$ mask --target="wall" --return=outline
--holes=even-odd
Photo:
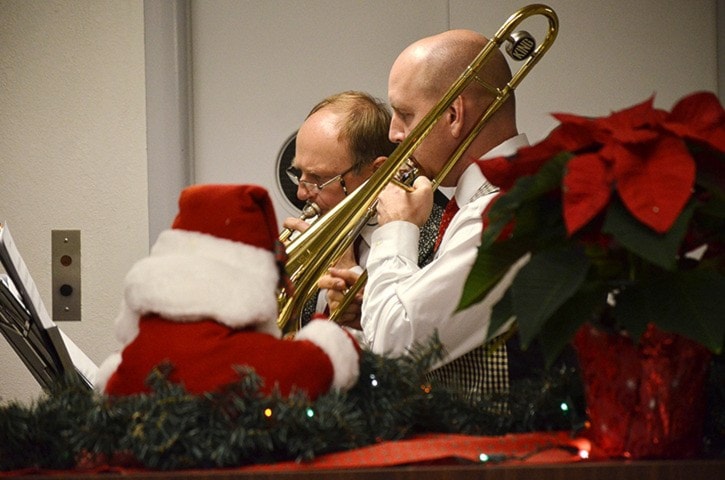
[[[64,322],[59,326],[97,364],[117,347],[111,326],[118,309],[123,276],[133,262],[148,252],[148,231],[143,6],[142,0],[103,2],[63,0],[0,0],[0,193],[0,221],[6,222],[47,306],[51,312],[50,277],[51,229],[80,229],[82,247],[82,322]],[[38,385],[4,339],[0,339],[0,399],[29,400],[40,392]]]
[[[7,221],[44,299],[50,309],[50,230],[79,228],[82,232],[83,320],[59,325],[97,364],[118,347],[111,330],[120,299],[122,280],[131,265],[146,254],[159,226],[170,224],[178,184],[196,175],[196,182],[259,180],[277,188],[270,172],[281,144],[295,130],[313,103],[333,91],[350,88],[365,89],[385,99],[388,68],[399,51],[412,40],[451,27],[473,28],[490,36],[516,7],[506,0],[371,0],[367,2],[328,0],[269,0],[265,1],[189,0],[189,12],[175,10],[171,0],[0,0],[0,221]],[[557,43],[519,90],[522,126],[535,140],[553,125],[548,113],[561,110],[600,115],[656,94],[657,105],[668,108],[676,98],[696,89],[717,89],[716,10],[725,0],[607,0],[550,0],[562,23]],[[0,399],[31,400],[40,389],[10,347],[0,339]],[[174,47],[165,53],[143,48],[146,36],[162,42],[166,33]],[[186,157],[195,158],[195,170],[186,173]],[[186,51],[185,26],[195,33]],[[194,62],[186,64],[185,52],[190,51]],[[169,87],[179,93],[167,97]]]
[[[238,2],[231,0],[200,0],[192,3],[195,176],[198,182],[257,182],[273,190],[279,217],[298,214],[279,191],[274,164],[287,138],[294,133],[313,104],[331,93],[346,89],[362,89],[386,100],[388,69],[400,51],[413,40],[451,28],[470,28],[490,37],[520,5],[506,0],[369,0],[365,2],[341,2],[333,0]],[[519,127],[534,141],[541,139],[556,123],[549,113],[563,111],[597,116],[638,103],[654,95],[657,107],[668,108],[683,95],[699,89],[717,91],[716,30],[716,1],[708,0],[679,1],[675,0],[545,0],[558,13],[560,28],[555,44],[518,87]],[[520,26],[541,40],[547,24],[538,16]]]
[[[218,182],[258,183],[270,189],[280,221],[287,214],[297,214],[278,191],[275,164],[282,145],[296,130],[312,106],[331,93],[350,89],[367,91],[382,99],[386,99],[387,75],[391,62],[403,47],[419,37],[448,28],[448,2],[439,0],[370,0],[362,2],[328,0],[245,2],[230,0],[201,0],[192,3],[192,19],[195,177],[199,183]]]

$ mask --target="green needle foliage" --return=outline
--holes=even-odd
[[[154,393],[112,398],[91,391],[67,379],[27,407],[14,402],[0,406],[0,470],[15,470],[24,468],[63,469],[106,464],[165,470],[232,467],[251,464],[290,461],[304,462],[326,453],[348,450],[388,440],[402,439],[418,433],[439,432],[490,435],[539,430],[577,430],[585,419],[578,374],[573,368],[539,373],[530,380],[513,385],[509,397],[489,398],[474,404],[466,401],[460,393],[429,382],[424,374],[442,355],[441,345],[434,338],[429,345],[416,346],[408,355],[390,359],[364,350],[361,360],[360,380],[348,393],[330,392],[311,402],[303,392],[294,392],[288,397],[260,394],[261,379],[250,368],[239,367],[239,380],[222,391],[192,396],[182,386],[168,381],[171,365],[160,365],[148,379]]]

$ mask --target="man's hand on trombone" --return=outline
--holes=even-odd
[[[306,231],[311,225],[311,224],[299,218],[293,217],[287,217],[283,222],[283,227],[292,231],[302,233]]]
[[[327,274],[323,275],[318,281],[318,288],[327,290],[327,300],[330,311],[333,312],[339,308],[346,296],[349,288],[355,284],[360,276],[360,267],[357,265],[353,251],[353,247],[350,247],[334,266],[329,269]],[[337,323],[341,325],[360,330],[361,307],[363,295],[363,288],[351,299],[345,310],[338,315]]]
[[[432,211],[433,203],[433,191],[431,182],[426,176],[421,176],[415,179],[412,190],[408,191],[392,183],[385,187],[378,198],[377,209],[378,221],[381,226],[389,222],[400,220],[409,222],[421,227],[425,224]]]

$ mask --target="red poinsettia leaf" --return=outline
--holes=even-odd
[[[708,133],[703,136],[701,140],[708,144],[713,148],[721,152],[725,152],[725,125],[721,125],[716,128],[710,129]]]
[[[600,118],[595,121],[599,127],[608,131],[615,140],[624,143],[640,143],[650,141],[657,137],[658,133],[652,129],[662,123],[665,117],[666,112],[653,108],[653,96],[646,101],[628,108],[613,113],[609,116]]]
[[[483,174],[489,182],[507,192],[520,177],[536,174],[542,166],[558,153],[569,149],[564,146],[558,133],[559,126],[549,136],[537,144],[519,149],[515,155],[507,157],[500,157],[476,160]]]
[[[581,125],[591,127],[593,123],[592,118],[573,114],[569,113],[558,112],[551,115],[556,119],[562,124],[568,124]]]
[[[608,204],[611,194],[606,162],[596,153],[588,153],[572,158],[567,165],[567,171],[563,180],[563,213],[567,232],[571,235],[585,225],[601,211]]]
[[[657,110],[654,107],[654,96],[642,102],[618,111],[613,112],[608,116],[598,118],[594,121],[611,131],[648,125],[653,125],[652,121],[658,118],[652,114]]]
[[[479,166],[482,173],[489,182],[498,187],[504,190],[510,189],[516,179],[512,160],[508,157],[501,156],[493,158],[480,160],[480,159],[474,160]]]
[[[695,176],[695,163],[683,141],[675,137],[662,137],[658,141],[634,150],[626,148],[620,148],[614,159],[613,171],[618,192],[624,204],[633,216],[657,232],[664,233],[672,226],[691,194]],[[612,147],[611,152],[616,150]]]
[[[704,142],[721,151],[725,151],[725,111],[716,96],[710,92],[697,92],[682,99],[674,106],[663,125],[667,130],[680,136]]]
[[[710,92],[696,92],[678,101],[665,121],[687,125],[694,129],[706,129],[716,125],[722,125],[725,121],[725,111],[714,93]]]
[[[576,123],[564,122],[548,136],[551,143],[560,147],[560,151],[576,152],[589,147],[601,141],[602,133],[591,120],[584,123]]]
[[[634,128],[632,129],[624,129],[613,131],[612,136],[613,140],[623,143],[635,144],[640,143],[644,143],[655,139],[659,136],[659,132],[648,128]]]

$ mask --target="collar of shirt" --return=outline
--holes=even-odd
[[[467,205],[476,192],[486,180],[477,163],[474,162],[466,168],[460,178],[454,194],[457,202],[459,206]],[[501,156],[512,155],[520,148],[529,145],[528,140],[525,134],[521,133],[503,142],[485,154],[481,159],[493,158]]]

